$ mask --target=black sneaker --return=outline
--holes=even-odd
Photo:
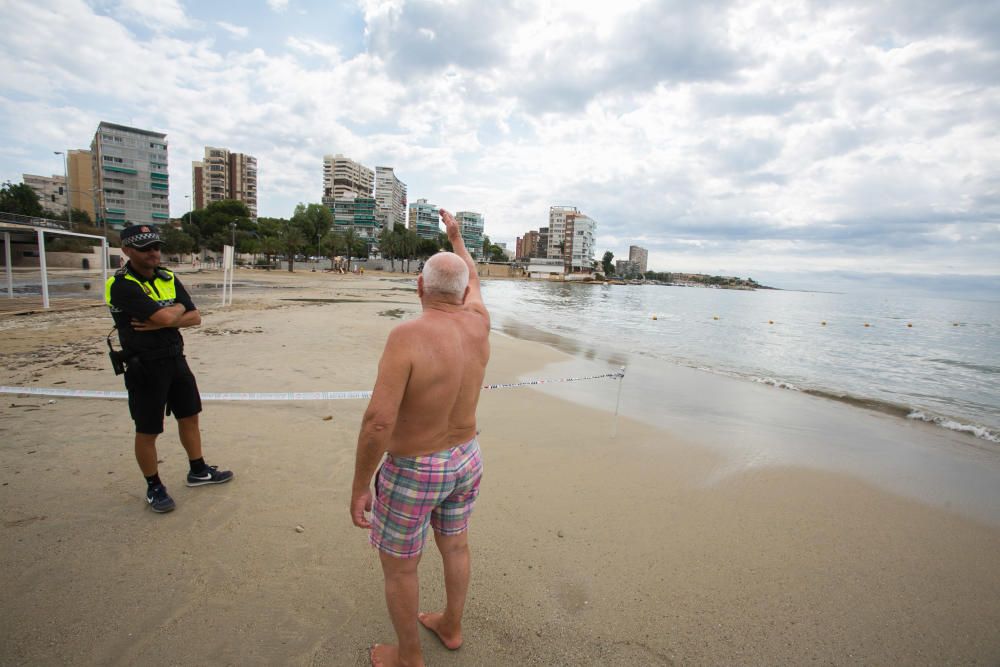
[[[217,466],[208,466],[199,473],[189,472],[187,476],[187,487],[193,487],[210,484],[219,484],[228,482],[232,480],[234,475],[231,471],[220,471]]]
[[[146,500],[153,512],[160,513],[165,513],[175,510],[175,502],[169,495],[164,485],[159,484],[147,488]]]

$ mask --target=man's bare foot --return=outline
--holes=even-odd
[[[370,651],[370,659],[372,667],[397,667],[402,665],[398,655],[398,647],[394,645],[378,644],[374,644]],[[424,667],[422,659],[419,663],[414,663],[414,667]]]
[[[418,614],[418,618],[422,625],[434,633],[445,647],[451,650],[458,650],[462,645],[463,641],[460,630],[456,632],[444,627],[443,620],[443,613],[439,612],[424,612]]]

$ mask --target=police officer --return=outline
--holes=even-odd
[[[135,454],[139,467],[147,481],[146,501],[155,513],[171,512],[176,505],[158,476],[156,438],[163,430],[164,410],[176,418],[181,443],[187,453],[190,465],[187,481],[189,487],[230,482],[234,474],[206,464],[203,457],[198,415],[201,410],[201,400],[195,379],[183,355],[183,341],[179,328],[200,325],[201,318],[187,291],[173,273],[159,266],[162,241],[155,227],[134,224],[121,232],[121,247],[129,261],[106,282],[105,296],[117,328],[126,364],[125,382],[128,393],[130,414],[135,423]]]

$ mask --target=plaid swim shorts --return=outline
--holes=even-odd
[[[414,457],[387,456],[376,477],[369,542],[383,553],[399,558],[411,558],[421,555],[429,523],[438,534],[457,535],[467,530],[474,503],[478,495],[483,466],[478,440],[474,438],[467,443],[429,455]]]

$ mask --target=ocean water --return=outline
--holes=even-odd
[[[699,369],[794,392],[801,392],[906,419],[923,421],[991,443],[1000,443],[1000,302],[953,297],[920,296],[894,292],[833,293],[775,290],[743,291],[646,285],[598,285],[513,281],[486,281],[482,290],[497,329],[573,348],[576,353],[617,365],[639,365],[646,359]]]

